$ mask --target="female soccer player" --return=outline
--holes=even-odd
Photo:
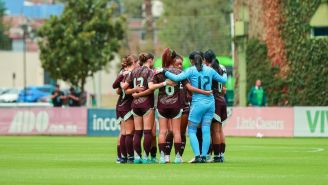
[[[135,131],[133,141],[133,145],[135,152],[134,163],[148,163],[152,161],[148,159],[149,154],[151,150],[152,142],[152,130],[154,123],[154,109],[153,111],[154,103],[154,98],[153,91],[148,88],[148,83],[153,77],[153,70],[151,69],[153,66],[153,60],[154,56],[149,53],[141,53],[139,56],[139,62],[140,66],[134,69],[129,77],[126,81],[128,85],[127,88],[125,83],[123,86],[126,90],[126,94],[132,94],[134,99],[131,106],[133,111]],[[141,143],[142,133],[144,133],[144,141],[143,145],[145,153],[144,157],[142,160],[141,147]],[[129,87],[131,89],[126,89]]]
[[[224,91],[223,90],[224,86],[223,84],[219,82],[220,83],[213,82],[212,85],[213,93],[215,100],[215,112],[214,117],[212,121],[211,131],[212,139],[212,146],[214,153],[214,157],[213,162],[223,162],[224,160],[225,144],[225,139],[222,127],[222,123],[227,119],[227,106],[224,95]],[[215,53],[211,50],[209,50],[205,52],[204,56],[206,65],[212,67],[215,71],[221,75],[226,72],[226,70],[224,66],[219,64],[219,62],[216,58],[216,57]]]
[[[124,77],[124,73],[126,70],[126,63],[127,57],[123,57],[122,60],[121,65],[121,69],[118,75],[118,76],[112,85],[113,89],[117,89],[117,91],[116,91],[119,96],[116,106],[116,112],[117,122],[120,123],[122,119],[120,114],[118,110],[118,107],[122,99],[123,95],[122,91],[120,87],[120,83],[121,83]],[[120,133],[118,137],[117,146],[117,163],[124,162],[124,156],[126,157],[124,149],[122,152],[121,147],[125,147],[123,146],[121,146],[121,136],[123,131],[124,133],[124,128],[122,128],[122,125],[120,125],[121,129],[120,128]]]
[[[121,134],[120,145],[120,149],[122,154],[122,158],[121,163],[133,163],[134,158],[133,147],[133,138],[134,124],[131,107],[132,102],[133,98],[131,94],[126,94],[124,88],[122,91],[122,97],[119,102],[117,108],[118,113],[121,120],[121,128],[120,132]],[[134,55],[129,55],[126,59],[126,70],[123,74],[123,81],[128,78],[134,68],[138,67],[138,58]]]
[[[180,128],[181,136],[181,145],[182,143],[181,152],[181,156],[183,155],[186,144],[186,130],[188,123],[188,118],[190,107],[191,96],[192,92],[195,92],[207,95],[209,96],[212,92],[210,91],[205,91],[191,86],[191,85],[188,80],[188,82],[183,86],[180,82],[180,91],[179,89],[180,97],[180,103],[182,106],[183,111],[182,112]],[[166,136],[166,147],[165,160],[167,163],[170,162],[170,154],[173,143],[173,133],[172,122],[170,122],[169,126],[169,130]],[[182,71],[182,67],[183,59],[180,55],[177,55],[174,59],[174,67]]]
[[[190,138],[190,140],[195,157],[194,163],[206,162],[206,155],[208,151],[210,143],[210,128],[214,112],[214,99],[213,95],[207,96],[203,94],[193,93],[192,97],[192,101],[191,108],[188,120],[189,120],[188,131]],[[222,77],[213,69],[203,65],[203,60],[200,54],[194,54],[192,62],[196,65],[187,69],[186,71],[176,75],[164,69],[165,76],[174,81],[178,82],[188,78],[190,81],[192,86],[200,89],[207,90],[211,90],[212,80],[213,79],[218,82],[225,83],[227,78],[225,73]],[[203,138],[202,151],[200,156],[199,145],[196,135],[197,127],[201,122],[202,128]]]

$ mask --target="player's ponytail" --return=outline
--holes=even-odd
[[[203,60],[201,56],[202,55],[196,54],[194,56],[194,62],[195,66],[199,72],[202,71],[203,65]]]
[[[165,48],[162,55],[162,67],[168,67],[174,63],[174,60],[177,55],[175,51],[169,48]]]
[[[141,53],[139,56],[140,67],[141,66],[145,65],[143,64],[146,63],[148,59],[154,59],[154,56],[150,53]]]

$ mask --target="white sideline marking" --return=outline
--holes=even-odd
[[[324,148],[312,148],[312,150],[306,152],[321,152],[325,150]]]
[[[311,148],[303,147],[295,147],[289,146],[283,147],[285,146],[241,146],[239,147],[248,148],[275,148],[286,149],[286,148],[290,149],[292,148],[297,150],[290,150],[293,152],[309,152],[313,153],[317,152],[321,152],[325,150],[324,148],[315,148],[309,147]],[[306,151],[300,151],[300,150],[304,150],[303,149]],[[301,149],[299,150],[297,149]]]

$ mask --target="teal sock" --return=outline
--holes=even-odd
[[[196,135],[197,129],[197,127],[194,127],[189,125],[188,128],[188,132],[190,140],[190,143],[195,156],[199,156],[200,154],[199,143]]]
[[[202,147],[202,156],[206,156],[208,153],[208,152],[210,145],[211,140],[210,131],[210,125],[205,125],[207,124],[203,125],[202,126],[202,140],[203,138]]]

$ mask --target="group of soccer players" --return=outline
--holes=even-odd
[[[225,92],[224,84],[227,79],[226,71],[216,58],[215,54],[211,49],[205,52],[197,51],[192,52],[189,56],[192,66],[182,72],[183,58],[171,49],[167,48],[163,50],[162,59],[162,68],[158,69],[153,69],[154,61],[154,56],[149,53],[141,53],[138,57],[134,55],[128,55],[122,59],[122,68],[117,78],[113,84],[113,88],[116,89],[119,96],[116,107],[117,118],[120,123],[121,128],[117,146],[118,163],[133,163],[137,164],[158,163],[164,164],[170,162],[170,155],[173,145],[175,150],[175,156],[174,163],[183,163],[182,157],[186,144],[186,134],[187,126],[191,146],[195,157],[190,163],[224,162],[225,143],[222,124],[227,117],[226,104],[224,96]],[[157,112],[159,123],[158,148],[160,155],[159,162],[156,157],[157,151],[155,116],[155,111]],[[211,153],[215,153],[213,159],[211,159]],[[143,137],[143,153],[141,142]]]

